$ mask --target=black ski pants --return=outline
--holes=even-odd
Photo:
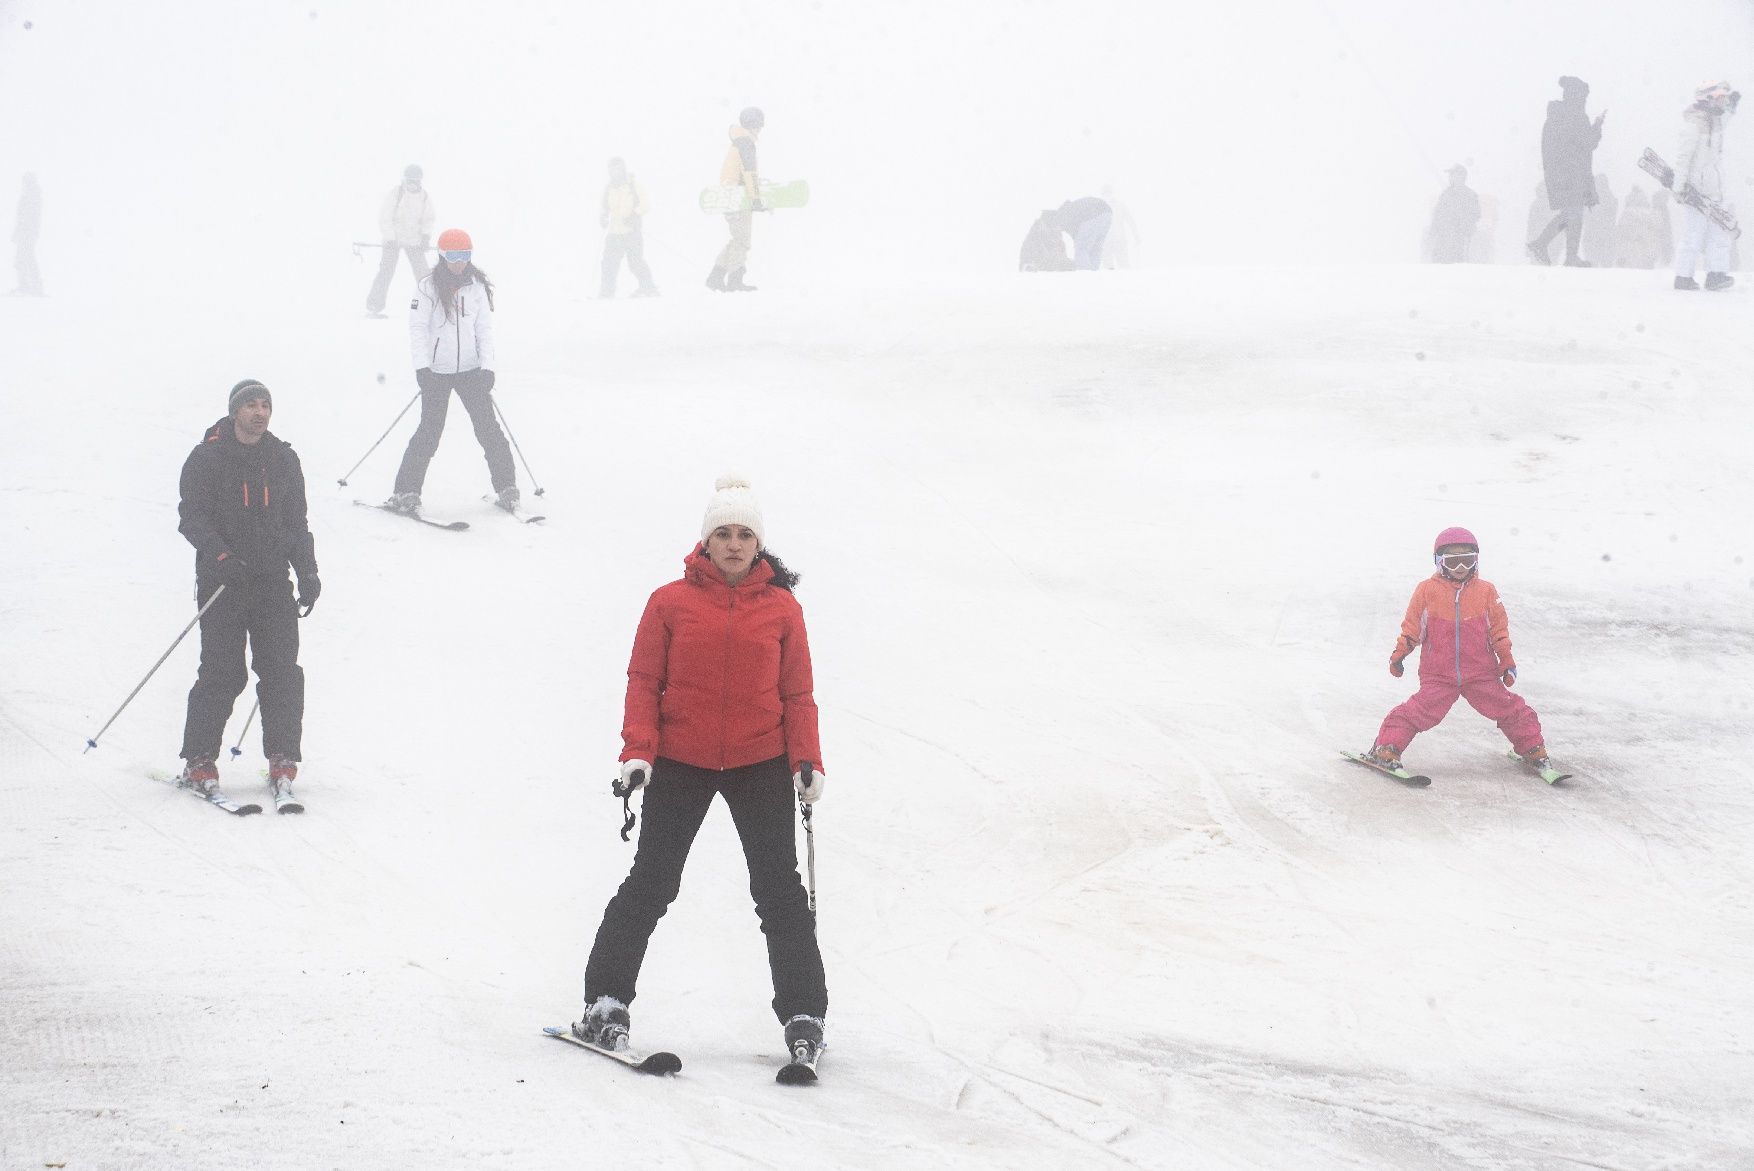
[[[587,965],[585,984],[587,1004],[606,994],[630,1005],[634,999],[638,974],[654,927],[677,896],[688,853],[716,793],[724,796],[741,842],[749,874],[749,887],[766,941],[774,991],[772,1007],[782,1023],[799,1014],[823,1018],[827,1009],[825,974],[808,899],[799,875],[794,826],[795,803],[789,768],[784,757],[719,772],[659,758],[643,795],[642,822],[632,869],[607,907]]]
[[[651,291],[655,288],[651,271],[643,257],[643,234],[640,228],[635,227],[625,233],[607,233],[604,243],[600,295],[605,298],[614,296],[620,265],[624,259],[638,282],[640,291]]]
[[[247,685],[246,644],[257,675],[263,754],[300,761],[304,702],[304,673],[297,661],[299,646],[298,613],[290,579],[251,577],[244,587],[229,587],[200,620],[201,654],[196,682],[189,693],[182,758],[218,760],[225,729],[237,699]],[[211,597],[215,584],[201,584],[200,601]]]
[[[431,373],[421,378],[421,420],[406,449],[395,482],[396,493],[421,492],[429,464],[437,450],[446,422],[450,395],[453,388],[469,415],[475,435],[483,450],[495,493],[516,484],[511,447],[496,417],[486,372],[480,369],[453,373]]]

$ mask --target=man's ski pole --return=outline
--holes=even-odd
[[[799,806],[807,843],[807,894],[808,904],[814,923],[817,907],[816,897],[815,856],[812,819],[813,806],[803,801],[800,796]],[[806,788],[812,783],[813,767],[810,762],[802,762],[801,767],[801,777]]]
[[[230,749],[231,756],[234,760],[241,755],[241,743],[249,728],[260,705],[259,695],[249,714],[236,742]]]
[[[534,489],[534,496],[541,497],[546,490],[537,484],[536,479],[527,462],[503,412],[500,408],[498,402],[494,399],[494,409],[512,444],[525,468]]]
[[[99,731],[87,740],[85,752],[98,746],[97,741],[115,721],[187,634],[223,593],[226,587],[222,584],[216,588],[213,594],[199,609],[196,616],[185,627],[116,711]]]
[[[420,397],[418,389],[415,395],[396,417],[387,429],[371,446],[355,465],[343,477],[338,480],[338,484],[344,487],[348,485],[348,480],[390,433]]]

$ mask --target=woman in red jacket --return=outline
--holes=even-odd
[[[762,513],[746,481],[721,476],[704,515],[701,543],[685,558],[685,575],[652,593],[639,624],[628,670],[621,775],[625,788],[645,788],[642,825],[632,869],[607,907],[588,962],[585,980],[586,1015],[572,1027],[576,1037],[607,1048],[626,1049],[637,975],[656,923],[677,896],[686,856],[716,794],[724,796],[743,847],[754,902],[767,942],[774,992],[772,1004],[793,1055],[804,1045],[812,1062],[822,1043],[827,994],[814,920],[798,871],[792,799],[816,802],[824,790],[810,656],[802,611],[791,590],[799,578],[764,546]],[[806,762],[813,770],[808,783],[801,772]]]

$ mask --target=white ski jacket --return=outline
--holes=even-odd
[[[1694,106],[1683,112],[1684,128],[1674,166],[1673,190],[1679,193],[1689,184],[1706,197],[1721,202],[1724,196],[1722,161],[1725,123],[1731,113],[1716,113]]]
[[[399,184],[387,194],[380,208],[379,223],[381,241],[407,246],[423,246],[430,240],[435,220],[430,194],[423,188],[415,192],[408,192],[403,184]]]
[[[495,358],[490,309],[485,287],[477,280],[457,290],[454,301],[454,316],[448,316],[437,295],[433,275],[421,279],[410,309],[410,329],[411,351],[415,368],[430,368],[437,373],[452,373],[480,369],[495,370]]]

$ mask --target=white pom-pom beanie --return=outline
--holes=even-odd
[[[703,519],[701,537],[703,542],[717,528],[727,525],[742,525],[752,530],[761,544],[765,545],[764,525],[759,504],[749,483],[738,474],[727,473],[720,476],[715,483],[715,490],[707,505]]]

